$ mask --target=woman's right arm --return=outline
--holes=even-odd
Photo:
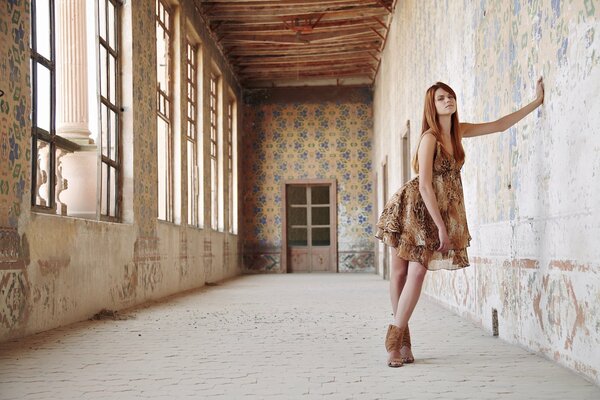
[[[419,190],[427,209],[438,229],[438,233],[440,242],[440,246],[437,250],[444,253],[449,249],[450,244],[446,228],[440,213],[435,193],[433,189],[432,179],[433,161],[437,139],[431,134],[425,134],[421,140],[418,150],[419,174]]]

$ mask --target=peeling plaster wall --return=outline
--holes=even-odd
[[[374,166],[388,156],[390,173],[389,190],[390,196],[401,184],[400,170],[401,160],[397,136],[408,119],[411,123],[411,154],[415,151],[420,134],[424,95],[427,88],[438,80],[448,83],[457,92],[459,117],[462,121],[481,122],[500,118],[533,100],[537,76],[544,76],[546,91],[545,104],[506,132],[464,141],[467,159],[462,171],[467,213],[473,241],[469,250],[471,266],[459,272],[442,271],[429,274],[425,286],[425,293],[451,309],[480,323],[488,330],[492,331],[492,309],[498,309],[500,337],[542,354],[600,384],[600,247],[595,243],[600,234],[600,75],[600,27],[598,1],[424,1],[406,0],[397,3],[376,84],[374,103]]]
[[[238,275],[241,261],[237,235],[187,226],[186,157],[181,158],[181,205],[176,212],[184,222],[178,224],[157,221],[156,110],[156,67],[154,0],[126,2],[123,8],[123,148],[124,152],[123,223],[113,223],[34,213],[30,207],[31,190],[30,181],[31,101],[29,67],[29,38],[30,8],[28,0],[0,1],[0,87],[5,93],[0,102],[0,341],[42,331],[88,318],[103,308],[121,309]],[[174,36],[182,45],[187,31],[186,16],[202,42],[202,67],[217,66],[222,73],[225,88],[230,87],[241,102],[240,88],[195,12],[192,1],[182,1],[175,16],[182,30]],[[209,110],[205,103],[200,131],[209,132]],[[210,182],[204,173],[205,204],[209,204]],[[185,71],[181,71],[180,92],[185,93]],[[175,135],[185,131],[185,123],[174,126]],[[185,52],[178,52],[179,64],[185,65]],[[208,98],[208,79],[205,77],[203,98]],[[205,207],[204,221],[210,221],[209,208]],[[181,140],[181,153],[186,154],[185,140]],[[223,105],[230,97],[224,89]],[[204,157],[204,171],[208,169],[208,157]],[[208,137],[204,136],[204,148],[208,149]],[[241,121],[241,114],[238,107],[237,121]],[[238,129],[238,144],[242,138]],[[181,115],[186,112],[182,104]],[[225,216],[229,210],[225,203]],[[229,189],[225,188],[225,199]]]

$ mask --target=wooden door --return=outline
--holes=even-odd
[[[285,185],[285,209],[284,242],[285,254],[284,260],[288,272],[337,272],[336,228],[335,183],[290,183]]]

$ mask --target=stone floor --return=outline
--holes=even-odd
[[[600,399],[600,388],[556,364],[504,342],[422,297],[411,324],[416,363],[395,369],[386,367],[383,340],[390,317],[387,282],[372,274],[290,274],[246,276],[122,313],[130,319],[87,321],[0,345],[0,399],[213,399],[524,399]]]

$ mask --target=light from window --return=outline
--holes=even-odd
[[[186,137],[187,141],[187,168],[188,224],[194,226],[201,226],[202,222],[202,208],[199,206],[202,204],[201,187],[202,176],[199,171],[201,167],[198,160],[198,144],[202,143],[198,136],[197,123],[197,117],[198,113],[197,106],[198,102],[197,73],[198,48],[188,42],[187,47],[187,133]]]
[[[32,172],[31,181],[32,185],[31,198],[32,206],[42,209],[55,210],[56,162],[56,144],[55,119],[56,101],[55,82],[56,78],[55,63],[55,7],[54,0],[36,0],[31,2],[31,54],[30,58],[32,99]]]
[[[229,189],[228,216],[228,229],[230,233],[234,233],[234,216],[235,212],[234,205],[234,199],[237,195],[237,191],[235,186],[234,173],[234,148],[233,144],[234,136],[234,101],[229,101],[227,108],[227,137],[228,159],[228,185]]]
[[[173,221],[173,190],[173,169],[172,152],[173,148],[171,110],[172,102],[170,82],[171,74],[170,59],[171,55],[170,50],[172,33],[170,23],[171,13],[167,5],[161,0],[156,0],[157,72],[157,156],[158,178],[158,218],[167,221]]]

